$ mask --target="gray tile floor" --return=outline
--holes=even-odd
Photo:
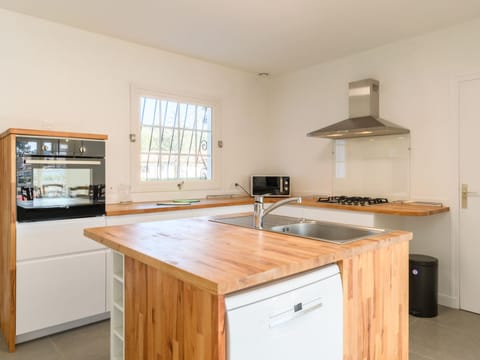
[[[409,325],[410,333],[410,360],[480,360],[480,315],[440,306],[438,316],[433,318],[420,318],[410,316],[410,321]]]
[[[424,318],[410,317],[410,360],[480,360],[480,315],[439,306],[439,315],[434,318]],[[0,340],[0,360],[109,360],[109,321],[104,321],[99,323],[18,345],[15,353],[10,354],[6,352],[5,344]]]
[[[94,324],[46,337],[36,340],[17,345],[15,353],[7,353],[4,341],[0,339],[0,360],[109,360],[109,349],[110,323],[108,320]]]

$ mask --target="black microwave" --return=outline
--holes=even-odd
[[[281,175],[251,175],[251,186],[250,190],[252,195],[264,195],[274,197],[289,197],[290,195],[291,184],[289,176]]]

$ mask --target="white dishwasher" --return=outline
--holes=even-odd
[[[227,326],[227,360],[293,360],[339,360],[343,359],[343,302],[341,281],[338,266],[334,264],[281,280],[226,296]]]

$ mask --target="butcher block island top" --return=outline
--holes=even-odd
[[[343,328],[344,360],[369,359],[408,359],[408,244],[412,237],[411,232],[393,231],[341,245],[214,222],[204,217],[84,229],[84,234],[124,255],[124,307],[124,352],[126,360],[176,359],[181,360],[226,360],[228,331],[225,307],[225,297],[232,293],[280,279],[336,262],[340,268],[343,290]]]
[[[216,223],[204,218],[185,219],[86,229],[85,235],[117,251],[160,270],[164,271],[217,295],[226,294],[271,281],[315,268],[398,242],[409,240],[413,237],[410,232],[396,231],[360,240],[346,245],[339,245],[292,236]]]

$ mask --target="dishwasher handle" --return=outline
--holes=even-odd
[[[283,324],[298,318],[307,314],[323,306],[322,298],[320,297],[305,303],[300,302],[293,305],[290,309],[276,314],[270,315],[269,320],[269,327],[272,328]]]

